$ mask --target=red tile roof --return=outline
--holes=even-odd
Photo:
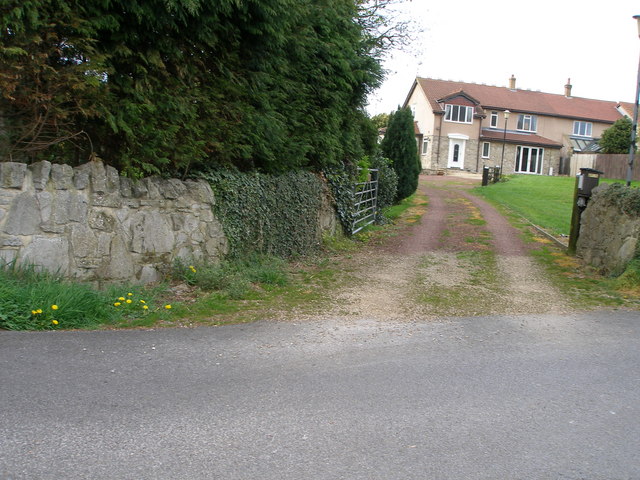
[[[560,143],[534,134],[509,131],[506,132],[506,138],[503,130],[498,130],[482,129],[480,137],[480,140],[489,141],[497,141],[502,142],[504,138],[505,143],[511,143],[523,145],[543,146],[553,148],[560,148],[564,145]]]
[[[509,110],[515,112],[523,112],[577,119],[597,121],[605,123],[613,123],[622,116],[616,108],[618,102],[588,99],[579,97],[567,97],[563,95],[517,89],[511,90],[506,87],[500,87],[453,81],[424,78],[419,77],[415,80],[421,87],[428,99],[434,112],[443,112],[443,108],[438,104],[437,100],[444,98],[455,92],[461,91],[478,100],[484,109]],[[413,92],[413,88],[409,95]]]

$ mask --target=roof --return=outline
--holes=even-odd
[[[509,110],[515,112],[522,112],[584,120],[596,121],[606,123],[613,123],[623,115],[616,108],[620,103],[616,102],[575,97],[567,97],[563,95],[527,90],[516,89],[512,90],[506,87],[501,87],[461,82],[417,77],[406,101],[405,106],[417,85],[421,86],[435,114],[445,112],[437,100],[449,97],[456,93],[463,93],[479,101],[484,109]]]
[[[505,136],[504,130],[486,129],[482,129],[480,137],[480,140],[491,141],[495,141],[525,145],[542,146],[552,148],[560,148],[564,145],[560,143],[538,135],[527,133],[512,131],[507,131]]]

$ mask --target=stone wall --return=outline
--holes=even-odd
[[[623,272],[627,264],[634,256],[639,246],[637,241],[640,237],[640,218],[622,213],[619,207],[614,203],[606,199],[602,194],[610,185],[601,183],[596,189],[581,217],[580,235],[577,242],[576,253],[588,263],[605,273],[617,275]]]
[[[214,216],[211,208],[215,200],[209,185],[205,182],[150,177],[136,182],[120,176],[115,169],[94,161],[75,168],[43,161],[32,165],[10,162],[0,162],[0,261],[32,264],[84,281],[120,281],[146,283],[158,280],[175,259],[206,258],[213,261],[227,252],[227,242],[220,223]]]

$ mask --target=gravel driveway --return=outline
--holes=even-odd
[[[428,197],[428,204],[421,220],[381,246],[358,256],[353,263],[357,265],[354,275],[357,279],[349,288],[339,291],[327,316],[346,316],[376,319],[428,319],[445,316],[461,316],[485,314],[558,313],[571,310],[571,302],[555,288],[529,254],[531,248],[521,240],[521,232],[514,227],[492,206],[468,191],[481,182],[479,176],[421,176],[419,191]]]

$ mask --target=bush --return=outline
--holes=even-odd
[[[398,181],[398,177],[395,171],[391,166],[391,161],[388,159],[378,155],[371,161],[371,168],[378,169],[378,189],[377,206],[379,212],[385,208],[393,205],[397,193]]]

